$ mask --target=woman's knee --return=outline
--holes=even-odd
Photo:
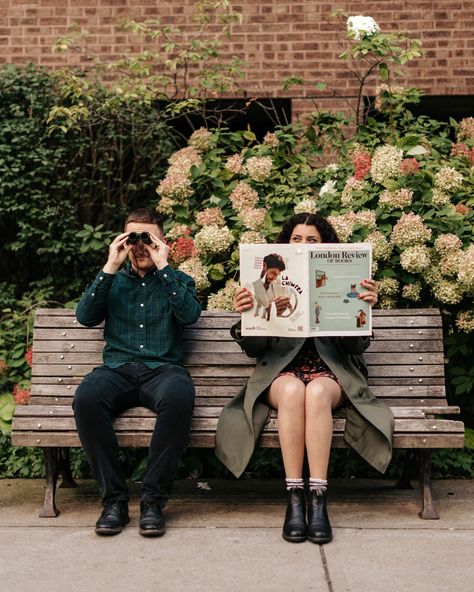
[[[335,382],[334,385],[321,381],[315,380],[307,385],[305,393],[305,405],[307,409],[315,412],[326,411],[331,411],[336,399],[340,398],[340,388]]]
[[[305,393],[304,384],[298,381],[291,381],[278,385],[278,388],[272,390],[271,394],[278,404],[278,408],[287,407],[294,410],[300,407],[304,409]]]

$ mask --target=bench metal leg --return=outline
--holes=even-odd
[[[59,474],[61,475],[61,479],[60,488],[76,488],[77,485],[74,479],[71,471],[70,460],[70,449],[62,447],[59,452]]]
[[[432,495],[431,482],[431,466],[432,450],[428,449],[422,449],[418,451],[419,463],[419,474],[420,490],[422,498],[422,506],[419,515],[421,519],[427,519],[434,520],[439,519],[439,514],[437,513]]]
[[[39,516],[42,517],[56,517],[59,513],[55,503],[56,486],[59,473],[59,465],[60,449],[55,447],[47,447],[43,448],[45,459],[46,483],[43,508]]]

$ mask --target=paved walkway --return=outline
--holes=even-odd
[[[288,544],[280,536],[284,508],[284,495],[277,481],[207,481],[206,489],[198,488],[198,481],[181,481],[176,484],[174,496],[167,509],[168,531],[162,539],[145,539],[137,533],[138,506],[136,485],[132,485],[131,522],[117,538],[96,537],[92,529],[100,510],[93,483],[82,482],[79,489],[58,491],[58,505],[62,511],[56,519],[41,519],[37,517],[42,502],[43,482],[34,480],[2,480],[0,484],[0,589],[15,592],[109,592],[238,592],[320,591],[325,592],[401,592],[465,592],[472,590],[474,578],[474,481],[451,480],[435,482],[434,491],[441,520],[424,522],[418,518],[419,500],[417,490],[394,490],[392,483],[384,481],[354,480],[332,482],[330,513],[334,530],[334,541],[325,547],[308,543]]]

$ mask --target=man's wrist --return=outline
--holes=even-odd
[[[160,271],[169,265],[168,261],[163,261],[165,262],[159,262],[155,264],[158,270],[160,270]]]
[[[120,266],[107,262],[103,268],[103,271],[106,273],[114,275],[118,272]]]

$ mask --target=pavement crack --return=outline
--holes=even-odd
[[[326,582],[328,587],[328,592],[334,592],[328,566],[327,560],[324,552],[324,548],[323,545],[319,545],[321,558],[324,570]]]

